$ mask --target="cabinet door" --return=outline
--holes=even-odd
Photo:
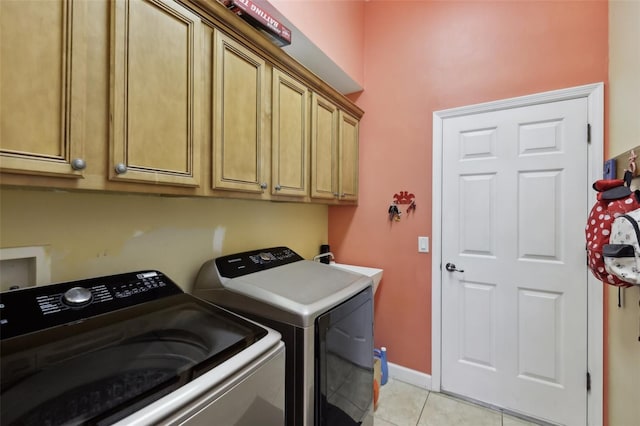
[[[172,0],[115,0],[112,4],[112,54],[111,58],[112,76],[112,110],[110,179],[190,186],[198,186],[200,155],[200,114],[201,52],[200,41],[201,35],[200,18]]]
[[[84,129],[86,54],[86,2],[82,0],[22,1],[2,1],[0,3],[0,168],[6,172],[81,177],[84,166],[83,151],[85,140]]]
[[[357,119],[340,110],[339,117],[339,159],[340,163],[339,174],[339,196],[340,200],[354,201],[358,199],[358,155],[359,123]]]
[[[213,116],[214,136],[212,185],[214,189],[220,189],[259,193],[264,192],[268,186],[266,180],[267,176],[265,168],[269,159],[264,132],[266,120],[264,116],[266,108],[265,81],[265,61],[229,37],[216,30],[214,34],[214,80],[213,97],[214,101]]]
[[[308,125],[309,121],[308,106],[308,89],[302,84],[274,68],[273,73],[272,102],[272,137],[271,141],[272,159],[272,194],[286,195],[303,197],[308,195],[309,140]]]
[[[313,92],[312,97],[311,150],[311,197],[330,200],[336,198],[338,189],[338,110],[335,105]]]

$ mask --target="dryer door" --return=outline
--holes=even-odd
[[[373,398],[373,314],[372,289],[369,287],[352,298],[317,318],[316,323],[316,370],[315,384],[316,388],[316,425],[336,426],[359,425],[371,414]]]

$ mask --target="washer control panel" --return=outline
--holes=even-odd
[[[141,271],[130,273],[94,278],[71,282],[26,288],[0,293],[0,336],[2,340],[19,335],[85,319],[93,316],[144,303],[183,292],[175,283],[159,271]]]
[[[304,259],[292,250],[286,247],[273,247],[269,248],[256,250],[224,256],[215,259],[216,266],[221,276],[228,278],[234,278],[294,262]]]

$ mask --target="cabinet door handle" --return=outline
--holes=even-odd
[[[281,185],[278,184],[274,187],[276,191],[280,191],[282,189]]]
[[[86,168],[86,161],[81,158],[76,158],[72,160],[71,165],[72,169],[75,170],[82,170]]]
[[[265,182],[264,182],[260,184],[260,188],[264,190],[268,188],[268,184]]]
[[[115,172],[118,174],[123,174],[127,172],[127,166],[123,163],[117,163],[115,167]]]

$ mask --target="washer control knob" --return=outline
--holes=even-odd
[[[73,287],[65,292],[63,296],[63,301],[67,304],[73,306],[81,306],[87,304],[91,301],[92,295],[91,291],[85,288],[81,287]]]
[[[268,262],[272,260],[272,256],[268,253],[263,252],[259,253],[260,260],[264,262]]]

